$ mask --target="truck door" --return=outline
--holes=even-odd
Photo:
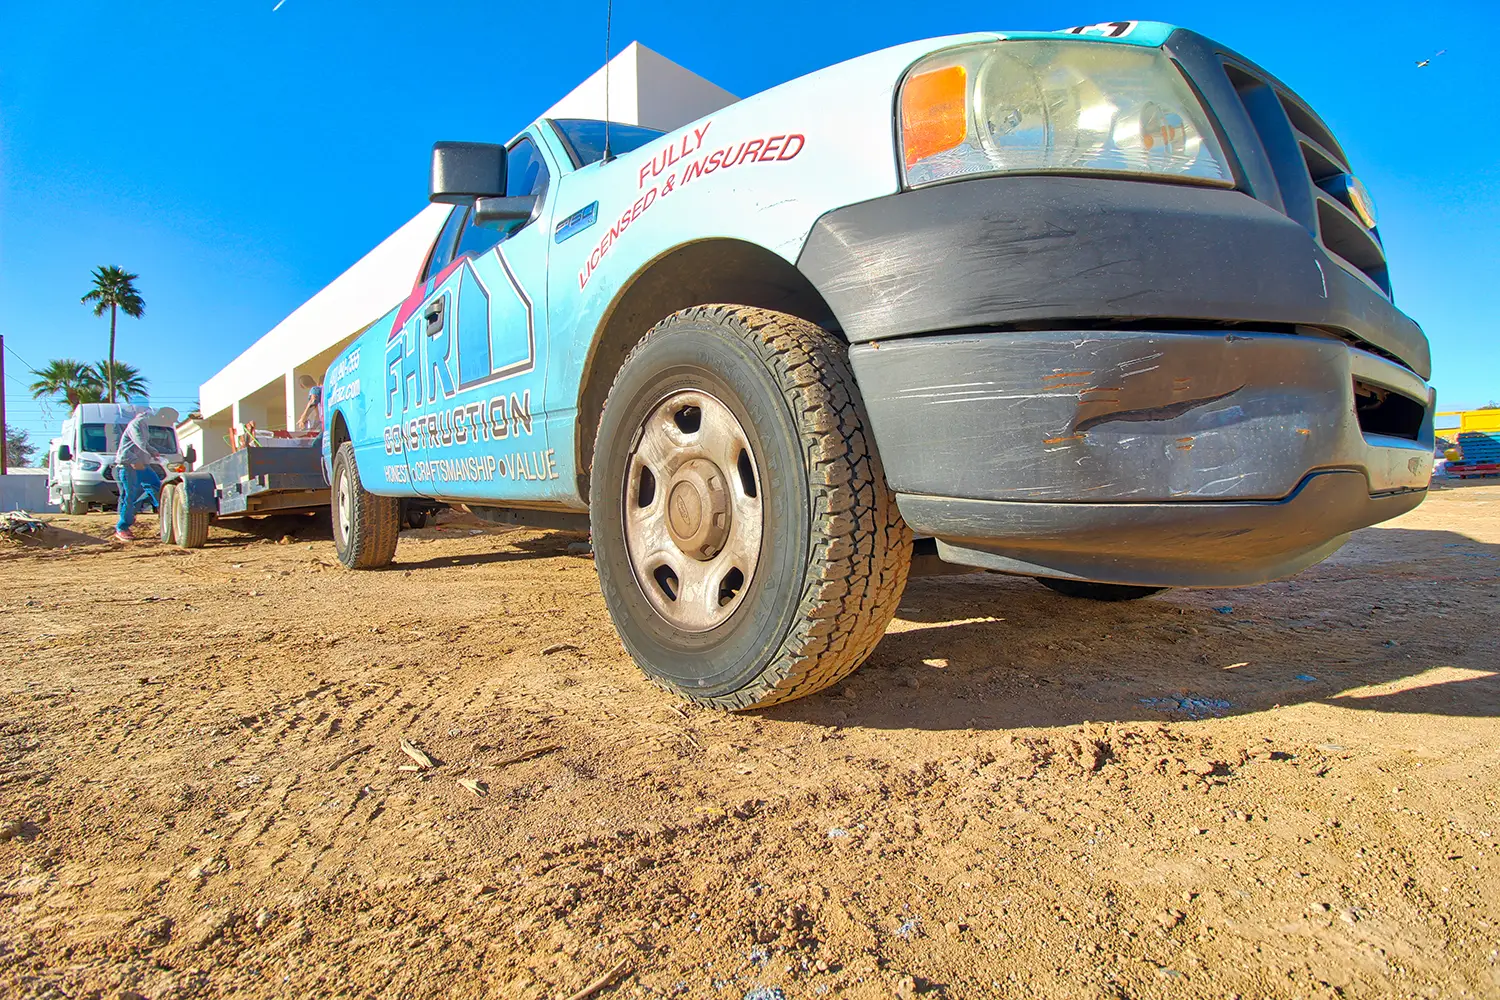
[[[542,417],[547,335],[546,276],[550,211],[548,155],[530,135],[524,135],[509,148],[507,196],[537,195],[541,201],[528,222],[501,232],[465,221],[452,261],[414,317],[420,331],[423,391],[417,409],[407,420],[413,485],[424,495],[447,499],[494,502],[547,500],[562,494],[561,477]]]
[[[425,429],[427,409],[424,405],[429,374],[423,375],[428,348],[423,314],[437,307],[440,321],[445,300],[441,287],[451,271],[458,237],[466,220],[467,209],[454,208],[439,233],[416,287],[399,309],[386,344],[384,363],[384,469],[381,491],[399,495],[425,492],[418,480],[422,456],[419,433]]]

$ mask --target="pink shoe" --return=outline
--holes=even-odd
[[[114,537],[116,541],[127,543],[135,541],[135,537],[129,529],[115,531]]]

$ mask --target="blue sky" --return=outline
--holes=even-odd
[[[424,205],[429,146],[435,139],[505,140],[596,68],[603,59],[604,3],[558,6],[452,0],[441,5],[365,0],[266,0],[157,0],[136,6],[81,0],[50,4],[0,0],[0,310],[11,421],[45,442],[63,414],[30,400],[26,368],[59,356],[100,359],[107,351],[107,324],[78,303],[93,267],[114,263],[139,273],[147,317],[122,321],[117,354],[150,377],[155,401],[189,409],[197,386]],[[913,4],[771,0],[698,5],[617,0],[614,15],[615,50],[634,38],[741,96],[891,43],[973,29],[1053,28],[1125,17],[1163,20],[1195,28],[1235,47],[1283,78],[1328,119],[1379,204],[1398,304],[1423,324],[1434,343],[1435,378],[1444,410],[1500,399],[1496,296],[1500,283],[1500,146],[1495,124],[1493,2],[1402,4],[971,3]],[[1448,51],[1423,70],[1414,62],[1441,49]],[[544,17],[555,10],[565,22],[550,29]]]

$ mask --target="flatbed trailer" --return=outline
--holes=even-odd
[[[195,471],[169,476],[162,488],[160,514],[162,541],[187,548],[203,547],[210,522],[219,518],[310,512],[328,508],[330,490],[322,469],[320,448],[312,447],[289,448],[252,446],[238,450]]]

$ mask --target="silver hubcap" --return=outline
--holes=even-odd
[[[626,466],[624,528],[627,551],[639,585],[655,611],[679,630],[703,633],[727,621],[737,609],[752,580],[762,547],[763,517],[757,463],[746,434],[734,414],[714,396],[700,391],[678,391],[660,402],[644,420]]]
[[[352,495],[349,485],[349,478],[346,471],[341,470],[338,480],[337,493],[337,513],[340,541],[347,545],[352,526]]]

